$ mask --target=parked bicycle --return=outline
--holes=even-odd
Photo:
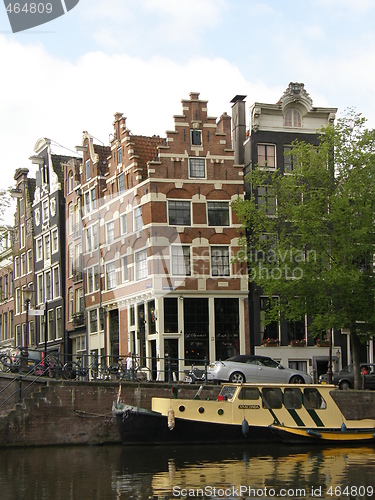
[[[98,357],[94,357],[93,361],[86,366],[82,366],[81,357],[77,357],[77,361],[70,361],[65,363],[62,368],[62,375],[64,379],[69,380],[76,380],[80,378],[86,378],[89,374],[91,378],[95,380],[98,379],[104,379],[108,378],[108,373],[107,368],[102,369],[99,363]]]
[[[152,381],[152,373],[150,369],[146,366],[141,365],[139,361],[135,358],[133,358],[131,363],[127,364],[125,359],[120,358],[118,363],[116,366],[108,367],[109,372],[111,376],[111,379],[114,378],[119,381],[123,380],[124,381],[147,382]]]

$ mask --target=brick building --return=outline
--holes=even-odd
[[[79,287],[68,275],[67,290],[69,301],[67,322],[73,353],[84,352],[113,357],[126,356],[129,350],[141,358],[141,362],[152,368],[154,377],[163,377],[165,355],[173,359],[174,371],[182,371],[191,361],[221,359],[233,354],[249,350],[246,267],[233,263],[232,258],[238,249],[239,225],[230,205],[231,201],[243,195],[243,166],[234,164],[234,153],[231,142],[231,118],[224,113],[219,120],[207,114],[207,101],[199,100],[199,93],[191,93],[189,99],[182,101],[182,114],[174,116],[174,130],[167,131],[165,138],[132,135],[122,114],[115,113],[110,147],[96,145],[89,133],[84,133],[82,143],[77,149],[83,153],[82,164],[73,163],[65,169],[68,226],[80,227],[76,241],[68,235],[67,246],[72,263],[67,266],[71,277],[79,266],[80,287],[85,298],[85,316],[79,299],[75,300],[75,292]],[[72,320],[78,311],[81,326]],[[69,223],[69,214],[74,214],[75,220]]]
[[[0,350],[2,351],[14,347],[15,343],[14,336],[14,304],[13,281],[13,257],[12,250],[13,228],[9,226],[4,226],[0,228]]]
[[[29,170],[25,168],[20,168],[15,171],[14,178],[16,182],[16,186],[11,193],[17,199],[13,236],[13,251],[14,279],[13,283],[14,291],[14,317],[15,339],[15,346],[26,345],[26,333],[28,330],[29,336],[27,346],[35,348],[36,344],[35,331],[35,322],[33,317],[28,318],[29,327],[26,326],[26,307],[23,295],[23,289],[27,287],[34,287],[34,265],[33,212],[32,205],[34,197],[35,185],[35,179],[27,177]],[[31,300],[30,305],[31,309],[34,305],[35,295]]]

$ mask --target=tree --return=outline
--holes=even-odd
[[[359,345],[374,334],[375,320],[375,278],[374,274],[375,222],[375,131],[365,129],[365,119],[351,109],[344,118],[338,120],[335,126],[329,126],[321,130],[318,147],[302,142],[293,144],[290,153],[293,167],[292,175],[257,167],[249,174],[250,200],[237,200],[233,206],[247,233],[242,242],[249,264],[249,279],[262,288],[264,294],[272,298],[267,321],[277,319],[281,315],[287,319],[296,321],[308,315],[310,334],[317,336],[327,330],[347,328],[350,332],[352,355],[355,374],[355,387],[360,388],[361,382],[359,368]]]

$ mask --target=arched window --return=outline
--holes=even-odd
[[[284,126],[289,127],[294,127],[299,128],[302,126],[302,122],[301,115],[299,111],[295,109],[289,109],[285,112],[284,119]]]
[[[73,173],[71,170],[68,174],[68,191],[69,193],[73,191]]]

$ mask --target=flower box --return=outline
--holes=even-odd
[[[319,341],[319,340],[316,342],[316,346],[321,347],[329,347],[329,341],[327,340]]]
[[[279,341],[278,339],[274,339],[268,338],[270,339],[264,339],[262,343],[264,347],[272,347],[279,346]]]
[[[305,347],[306,345],[306,340],[304,339],[302,340],[294,340],[290,342],[290,346]]]

